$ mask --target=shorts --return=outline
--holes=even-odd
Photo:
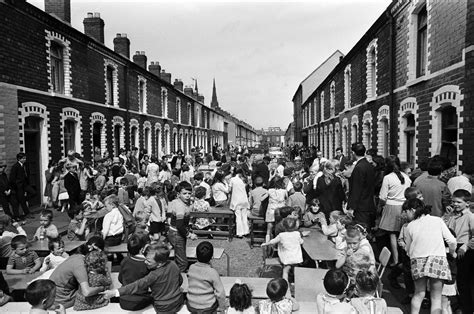
[[[161,233],[165,231],[165,223],[163,222],[150,222],[150,226],[149,231],[150,234],[154,234]]]

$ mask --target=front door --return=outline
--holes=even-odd
[[[25,145],[25,151],[27,160],[26,164],[29,170],[30,174],[29,180],[31,185],[36,192],[34,196],[29,200],[29,205],[41,205],[41,195],[43,194],[41,190],[41,155],[40,146],[41,130],[41,126],[42,118],[30,116],[25,119],[24,135]]]

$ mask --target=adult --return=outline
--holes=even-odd
[[[256,161],[256,165],[252,167],[253,169],[252,179],[255,180],[256,177],[260,177],[263,179],[264,185],[264,186],[268,186],[268,185],[270,174],[268,166],[271,160],[270,156],[267,156],[263,157],[263,160]]]
[[[78,156],[74,150],[70,150],[67,152],[67,156],[61,160],[64,164],[64,165],[68,163],[71,164],[75,165],[79,170],[79,167],[83,165],[83,162]]]
[[[342,147],[337,147],[335,153],[336,151],[336,154],[334,158],[335,159],[339,162],[341,172],[343,169],[344,171],[344,166],[348,159],[346,156],[344,156]]]
[[[69,205],[71,209],[82,202],[81,193],[81,188],[79,179],[77,173],[77,165],[70,163],[66,163],[65,167],[67,171],[64,177],[64,186],[69,196]]]
[[[14,217],[10,209],[10,204],[9,200],[11,192],[10,184],[6,171],[7,166],[5,162],[0,162],[0,205],[3,209],[6,214],[12,217]]]
[[[342,203],[346,200],[345,195],[343,188],[342,183],[339,177],[335,175],[336,171],[335,163],[338,161],[334,160],[329,160],[324,163],[323,168],[323,174],[317,180],[314,197],[318,197],[320,202],[320,206],[321,210],[325,215],[328,220],[330,212],[335,210],[342,211]]]
[[[472,189],[472,185],[470,181],[473,179],[474,171],[474,167],[470,166],[466,166],[462,165],[462,171],[461,175],[456,176],[449,179],[447,183],[447,185],[448,189],[451,194],[451,195],[457,190],[462,189],[460,190],[465,190],[471,193],[471,195],[473,191]]]
[[[177,154],[172,158],[170,163],[171,165],[172,170],[175,169],[181,170],[182,166],[185,162],[184,157],[183,158],[184,153],[180,148],[177,152]]]
[[[25,164],[27,159],[26,154],[22,153],[18,153],[16,157],[17,161],[12,167],[9,178],[10,182],[12,197],[11,195],[12,207],[12,212],[15,219],[20,218],[19,207],[20,205],[23,211],[23,216],[30,216],[30,213],[27,202],[27,194],[33,192],[34,192],[29,183],[29,171]]]
[[[374,168],[365,158],[365,154],[366,148],[361,142],[352,144],[351,148],[356,160],[355,164],[349,179],[349,192],[347,208],[353,213],[355,222],[363,223],[370,228],[374,226],[375,220],[374,186]]]
[[[132,170],[135,168],[137,172],[138,171],[140,170],[138,155],[138,149],[137,147],[133,147],[128,161],[129,161],[129,164],[128,169]]]
[[[324,158],[322,152],[318,150],[316,154],[316,158],[314,159],[312,163],[312,167],[317,167],[320,171],[322,167],[322,164],[328,160],[327,158]]]
[[[146,186],[151,186],[153,183],[158,182],[159,166],[157,163],[157,159],[155,156],[151,156],[150,161],[146,168],[147,182]]]
[[[69,308],[74,305],[76,294],[79,288],[85,297],[96,295],[104,291],[109,287],[102,286],[96,287],[91,287],[88,282],[88,273],[84,261],[85,256],[90,252],[96,250],[104,251],[104,240],[99,236],[93,236],[84,244],[79,248],[78,253],[71,256],[55,268],[49,279],[55,282],[56,288],[55,305],[62,304],[65,308]]]
[[[381,229],[389,232],[390,242],[390,246],[392,254],[393,266],[399,263],[398,254],[398,247],[397,243],[398,235],[400,231],[402,223],[401,216],[402,206],[405,200],[405,196],[404,195],[406,188],[410,187],[411,181],[407,175],[400,171],[400,162],[398,157],[392,155],[387,157],[385,162],[386,166],[385,174],[379,196],[379,207],[383,209],[379,227]]]
[[[443,170],[443,167],[440,161],[435,159],[431,159],[428,164],[428,175],[424,178],[420,176],[420,177],[415,180],[414,186],[420,190],[423,196],[424,200],[427,205],[431,206],[431,214],[435,216],[441,217],[444,213],[444,208],[450,204],[450,194],[446,184],[440,180],[439,181],[439,176]]]

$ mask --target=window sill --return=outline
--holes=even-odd
[[[377,96],[371,96],[373,97],[368,97],[364,103],[367,104],[373,102],[377,99]]]
[[[411,87],[423,82],[427,81],[428,79],[428,75],[424,75],[420,77],[407,81],[406,85],[407,87]]]

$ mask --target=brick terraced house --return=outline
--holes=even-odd
[[[302,131],[304,144],[319,146],[325,156],[332,157],[337,147],[342,147],[346,155],[350,151],[350,144],[359,141],[364,143],[367,148],[375,148],[380,155],[396,154],[403,160],[415,165],[423,158],[438,154],[448,157],[459,166],[474,165],[474,159],[470,158],[474,151],[474,1],[397,0],[392,3],[348,53],[340,61],[331,72],[302,104]]]
[[[23,0],[0,0],[0,7],[0,91],[0,159],[10,165],[14,164],[17,152],[26,152],[32,183],[38,192],[38,198],[32,203],[40,203],[45,184],[44,172],[50,160],[60,160],[70,148],[83,155],[86,160],[92,160],[94,147],[118,155],[120,148],[138,147],[156,155],[183,149],[187,154],[193,146],[203,146],[208,152],[214,143],[224,144],[224,117],[218,110],[204,105],[204,97],[191,87],[183,87],[183,82],[179,80],[171,81],[171,74],[162,69],[158,62],[153,62],[147,67],[147,57],[143,51],[137,51],[130,61],[130,41],[126,34],[116,34],[113,51],[104,45],[104,22],[98,13],[89,13],[84,20],[84,34],[70,26],[70,0],[45,0],[45,12]]]

